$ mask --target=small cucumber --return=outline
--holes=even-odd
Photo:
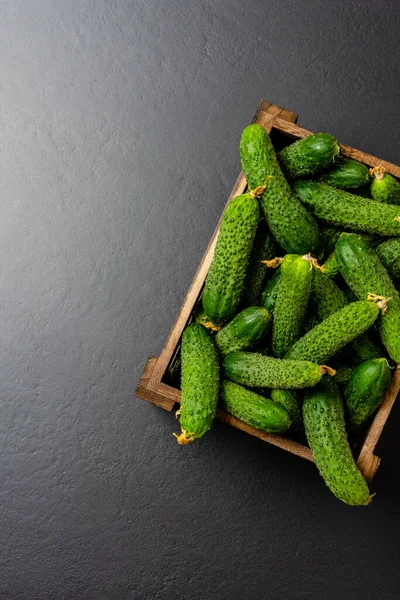
[[[341,273],[347,284],[359,299],[365,298],[370,294],[381,296],[387,299],[387,310],[382,312],[379,322],[379,327],[381,339],[391,358],[396,362],[400,362],[400,296],[374,249],[363,237],[356,234],[342,234],[336,245],[335,250]]]
[[[265,189],[260,199],[267,223],[277,242],[288,252],[299,254],[305,254],[309,252],[316,256],[319,244],[319,233],[317,223],[293,193],[279,165],[273,145],[265,129],[261,125],[254,124],[245,128],[242,134],[240,146],[241,163],[249,188],[253,189],[266,185]]]
[[[305,206],[318,218],[329,223],[349,229],[387,236],[400,236],[400,208],[393,205],[385,204],[360,197],[324,184],[309,180],[296,180],[293,185],[295,191]]]
[[[212,263],[206,279],[202,298],[203,308],[210,320],[217,325],[221,325],[230,320],[236,312],[241,298],[245,282],[247,268],[257,228],[259,213],[258,201],[249,194],[243,194],[231,200],[224,213]]]
[[[377,246],[376,251],[377,254],[392,280],[396,283],[400,281],[400,238],[392,238],[394,239],[389,239]]]
[[[272,259],[276,255],[277,245],[271,233],[264,226],[258,229],[255,239],[248,266],[241,304],[242,307],[259,306],[262,288],[268,269],[267,265],[262,262],[263,261]]]
[[[369,170],[367,166],[357,161],[343,157],[341,157],[337,162],[334,167],[321,176],[320,181],[333,187],[341,189],[352,188],[357,188],[369,182],[370,178]]]
[[[315,327],[294,344],[285,356],[286,359],[299,360],[307,360],[315,362],[319,364],[323,364],[343,347],[369,328],[374,323],[378,316],[380,311],[377,305],[371,301],[366,300],[351,303],[334,313]]]
[[[324,373],[329,371],[329,367],[321,366],[309,361],[284,360],[270,357],[257,353],[239,351],[230,354],[226,356],[223,362],[224,371],[227,378],[237,383],[251,387],[289,389],[298,389],[315,385],[321,378]]]
[[[313,275],[312,285],[310,299],[310,303],[315,313],[320,321],[325,319],[344,307],[348,303],[343,293],[333,281],[324,273],[319,270],[315,269]]]
[[[265,432],[276,433],[281,433],[287,430],[291,424],[291,420],[289,415],[285,408],[262,396],[237,384],[224,380],[221,387],[223,404],[228,412],[245,423],[249,425]]]
[[[293,392],[293,391],[281,389],[272,389],[271,392],[271,399],[274,403],[279,405],[283,407],[288,413],[292,423],[292,426],[296,427],[300,423],[301,419],[301,412],[298,401]]]
[[[319,133],[310,135],[291,144],[278,153],[278,159],[284,172],[288,177],[293,178],[310,175],[320,171],[332,162],[339,153],[340,147],[337,141],[332,135],[325,133]]]
[[[329,489],[337,498],[350,505],[364,505],[369,503],[370,497],[368,487],[353,458],[347,438],[345,427],[343,404],[339,391],[332,381],[324,381],[313,389],[306,392],[303,407],[303,418],[308,442],[318,469]]]
[[[366,423],[383,401],[383,397],[391,382],[391,370],[385,357],[362,362],[353,372],[344,393],[347,410],[349,427],[351,431],[358,432]]]
[[[326,259],[323,265],[323,268],[326,275],[331,279],[335,277],[340,273],[339,266],[336,259],[335,252],[333,251]]]
[[[376,167],[370,171],[373,173],[373,179],[371,185],[371,194],[373,199],[379,202],[394,204],[400,204],[400,182],[393,176],[385,172],[384,167]]]
[[[262,293],[261,298],[261,305],[273,312],[277,297],[282,276],[282,272],[280,267],[273,275],[266,285]]]
[[[181,346],[181,398],[180,417],[181,435],[176,436],[179,444],[186,444],[203,437],[210,428],[216,412],[219,388],[219,363],[217,351],[210,333],[200,323],[192,323],[183,331]]]
[[[272,317],[270,311],[263,307],[248,307],[235,316],[231,321],[216,334],[215,338],[215,342],[221,355],[225,356],[231,352],[239,350],[243,350],[251,347],[259,341],[267,330],[270,324]]]

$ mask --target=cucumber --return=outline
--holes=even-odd
[[[358,298],[366,298],[370,293],[390,299],[387,303],[387,310],[383,312],[379,320],[379,327],[381,339],[391,358],[396,362],[400,362],[400,296],[374,249],[363,237],[356,234],[342,234],[336,245],[335,250],[341,273],[347,284]]]
[[[349,428],[352,431],[356,432],[360,431],[381,404],[385,393],[389,386],[391,381],[391,370],[385,358],[379,358],[371,360],[365,361],[355,369],[345,389],[344,395],[346,404]]]
[[[281,433],[287,430],[291,424],[291,420],[289,415],[285,408],[262,396],[237,384],[224,380],[221,387],[223,404],[228,412],[245,423],[249,425],[265,432],[276,433]]]
[[[231,200],[224,213],[212,263],[206,279],[202,299],[203,309],[211,321],[217,325],[221,325],[230,320],[235,314],[241,298],[245,282],[247,268],[257,228],[259,216],[259,208],[257,199],[248,194],[243,194]]]
[[[298,401],[293,392],[289,390],[283,389],[272,389],[271,392],[271,399],[274,403],[283,407],[287,412],[292,422],[292,426],[296,427],[300,423],[301,419],[301,412]]]
[[[315,269],[313,275],[312,285],[310,299],[310,303],[315,313],[320,321],[325,319],[344,307],[348,303],[343,293],[333,281],[324,273],[319,270]]]
[[[282,273],[280,267],[273,275],[266,285],[262,293],[261,298],[261,305],[268,309],[268,310],[273,311],[278,293],[280,284],[282,277]]]
[[[324,373],[330,371],[329,367],[324,366],[320,366],[310,361],[304,361],[286,360],[269,357],[258,353],[254,353],[240,351],[229,354],[223,361],[223,366],[226,377],[232,381],[250,387],[289,389],[298,389],[315,385],[321,378]]]
[[[377,201],[392,204],[400,204],[400,184],[398,180],[390,174],[386,173],[384,167],[376,167],[370,171],[373,173],[373,179],[371,185],[371,194],[373,199]]]
[[[241,304],[243,308],[251,306],[259,306],[263,285],[268,269],[267,265],[262,262],[263,261],[272,259],[275,255],[277,250],[277,245],[271,234],[264,226],[258,229],[255,239],[248,266]]]
[[[339,266],[336,259],[335,252],[333,251],[326,259],[323,265],[323,269],[325,273],[328,277],[332,279],[338,275],[340,273]]]
[[[274,314],[272,334],[272,346],[274,355],[281,359],[289,349],[300,336],[302,331],[303,323],[310,294],[313,270],[309,255],[303,256],[298,256],[286,255],[284,261],[281,266],[282,276],[274,308]],[[286,267],[287,260],[290,260],[290,264]]]
[[[374,323],[378,316],[380,311],[377,305],[371,301],[366,300],[351,303],[336,312],[315,327],[298,340],[285,356],[286,359],[299,360],[308,360],[319,364],[323,364],[343,347],[369,328]]]
[[[347,383],[351,377],[351,376],[356,368],[354,365],[343,365],[336,366],[334,363],[334,367],[336,371],[335,379],[335,383],[340,384]]]
[[[325,173],[320,177],[320,181],[333,187],[341,189],[352,188],[357,188],[369,182],[370,178],[369,170],[367,166],[357,161],[343,157],[341,157],[332,169]]]
[[[222,357],[237,350],[243,350],[252,346],[258,342],[267,330],[270,324],[272,316],[270,312],[266,308],[260,307],[248,307],[239,313],[224,327],[215,335],[215,342]]]
[[[332,381],[327,381],[322,382],[313,389],[306,392],[303,407],[303,417],[307,439],[317,467],[326,484],[330,490],[337,498],[350,505],[364,505],[369,503],[370,497],[368,487],[353,458],[347,438],[345,427],[343,404],[339,391]]]
[[[341,234],[342,230],[334,227],[328,227],[320,231],[320,235],[321,245],[323,249],[323,255],[325,259],[333,252],[336,242]]]
[[[293,178],[305,176],[313,174],[321,170],[333,161],[340,151],[340,147],[337,141],[331,134],[324,133],[310,135],[291,144],[278,153],[278,159],[283,171],[289,178]]]
[[[392,238],[394,239],[389,239],[377,246],[376,251],[377,254],[392,280],[396,283],[400,281],[400,238]]]
[[[181,398],[180,417],[181,435],[176,436],[179,444],[186,444],[203,437],[210,428],[216,412],[219,388],[219,363],[217,351],[210,333],[200,323],[192,323],[183,331],[181,346]]]
[[[249,187],[253,189],[266,184],[266,188],[260,199],[267,223],[277,242],[288,252],[299,254],[305,254],[309,252],[316,256],[319,244],[319,235],[317,223],[295,196],[286,180],[280,167],[271,141],[265,129],[259,125],[255,124],[247,127],[243,131],[240,143],[240,151],[242,167]]]
[[[349,347],[351,350],[353,358],[357,364],[365,361],[383,357],[385,354],[385,349],[379,341],[374,339],[370,336],[369,332],[363,334],[359,336],[354,340]]]
[[[308,180],[296,180],[292,186],[305,206],[318,218],[329,223],[349,229],[387,236],[400,236],[400,208],[360,197],[324,184]]]

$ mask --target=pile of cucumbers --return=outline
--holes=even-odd
[[[266,432],[282,433],[309,445],[320,473],[335,496],[350,505],[366,505],[372,499],[367,484],[356,464],[352,451],[363,437],[391,382],[392,369],[400,360],[400,296],[396,287],[400,279],[400,183],[380,167],[370,170],[363,164],[342,156],[338,142],[332,135],[321,133],[296,141],[277,153],[265,129],[254,123],[243,130],[240,143],[241,165],[248,184],[247,192],[229,201],[223,217],[212,263],[204,287],[201,300],[182,336],[180,362],[181,407],[178,413],[182,433],[175,436],[181,445],[203,437],[211,427],[218,405],[247,424]]]

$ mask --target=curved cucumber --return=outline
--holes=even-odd
[[[292,186],[305,206],[318,218],[332,224],[354,230],[368,232],[385,236],[400,236],[400,208],[393,205],[385,204],[360,197],[324,184],[308,180],[296,180]]]
[[[181,347],[181,392],[180,425],[183,432],[177,438],[179,444],[187,444],[195,439],[203,437],[210,428],[216,413],[219,387],[219,362],[217,352],[212,338],[208,331],[199,323],[192,323],[183,331]]]
[[[272,336],[272,346],[274,354],[277,358],[282,358],[288,350],[301,335],[305,313],[307,308],[313,274],[313,270],[311,262],[306,257],[294,256],[287,268],[285,264],[287,259],[291,255],[287,255],[281,267],[282,275],[274,308],[274,314]]]
[[[215,338],[215,342],[221,355],[224,356],[232,352],[249,348],[259,341],[267,330],[271,321],[271,314],[266,308],[260,307],[248,307],[235,316],[231,321],[216,334]]]
[[[385,241],[377,246],[376,251],[377,254],[392,280],[396,282],[400,280],[400,239],[394,238]]]
[[[259,306],[261,293],[268,268],[262,261],[271,259],[276,255],[277,245],[270,232],[263,227],[258,229],[255,239],[248,266],[241,304],[243,307],[250,306]]]
[[[319,471],[329,489],[337,498],[350,505],[364,505],[369,503],[370,497],[368,487],[353,458],[346,434],[342,399],[336,386],[330,381],[323,381],[315,388],[306,392],[303,407],[303,418],[308,442]]]
[[[223,362],[223,367],[227,378],[237,383],[251,387],[290,389],[298,389],[315,385],[321,378],[324,373],[327,372],[327,368],[308,361],[285,360],[270,357],[257,353],[239,351],[230,354],[226,356]]]
[[[240,151],[242,168],[251,189],[267,185],[261,197],[261,204],[269,227],[277,242],[288,252],[299,254],[305,254],[309,252],[315,255],[319,245],[319,235],[317,223],[295,196],[286,180],[280,167],[271,141],[265,129],[259,125],[255,124],[245,128],[242,134],[240,145]]]
[[[280,267],[273,275],[266,285],[262,293],[261,298],[261,305],[273,312],[276,301],[282,276]]]
[[[333,168],[321,176],[320,181],[333,187],[341,189],[352,188],[357,188],[369,182],[370,178],[369,170],[367,166],[355,160],[342,157]]]
[[[366,423],[383,401],[383,397],[391,382],[391,370],[385,358],[379,358],[367,361],[359,365],[352,374],[344,393],[348,416],[349,427],[354,431],[360,430]]]
[[[333,161],[335,157],[339,154],[340,147],[337,141],[331,134],[324,133],[310,135],[291,144],[278,153],[278,159],[284,172],[288,177],[293,178],[310,175],[315,173],[321,170]]]
[[[371,194],[373,199],[377,201],[392,204],[400,204],[400,183],[396,178],[389,174],[384,172],[383,167],[377,167],[371,170],[374,176],[371,185]]]
[[[212,322],[218,325],[224,324],[234,316],[241,298],[245,282],[247,268],[257,228],[259,216],[259,208],[257,199],[248,194],[243,194],[231,200],[226,209],[222,221],[212,263],[206,279],[202,299],[203,309]]]
[[[365,298],[371,293],[388,299],[386,312],[383,312],[379,320],[379,326],[382,343],[386,348],[391,358],[396,362],[400,362],[400,297],[386,270],[382,264],[377,254],[364,238],[356,234],[342,234],[336,245],[335,252],[342,275],[348,285],[358,298]]]
[[[271,399],[274,403],[279,405],[283,407],[287,412],[291,420],[293,427],[299,424],[301,420],[301,412],[299,407],[299,403],[292,391],[284,389],[271,389]]]
[[[369,328],[376,320],[380,312],[378,306],[373,302],[365,300],[351,303],[336,312],[315,327],[298,340],[285,356],[286,359],[303,360],[309,360],[323,365],[329,358],[333,356],[347,344]]]
[[[285,431],[291,426],[291,420],[289,415],[285,408],[262,396],[237,384],[224,380],[221,387],[223,404],[228,412],[245,423],[262,431],[274,433],[280,433]]]

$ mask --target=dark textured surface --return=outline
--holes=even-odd
[[[371,507],[347,508],[329,494],[312,465],[218,423],[206,439],[190,447],[178,447],[170,433],[177,429],[173,415],[131,397],[147,356],[160,351],[240,167],[237,148],[242,128],[249,123],[261,97],[298,112],[303,125],[315,131],[327,128],[343,142],[399,163],[398,108],[398,2],[330,2],[128,1],[3,0],[0,4],[1,130],[0,308],[1,312],[0,521],[0,599],[181,599],[394,600],[399,597],[400,479],[398,433],[400,405],[394,409],[378,451],[385,457],[372,488],[378,493]]]

